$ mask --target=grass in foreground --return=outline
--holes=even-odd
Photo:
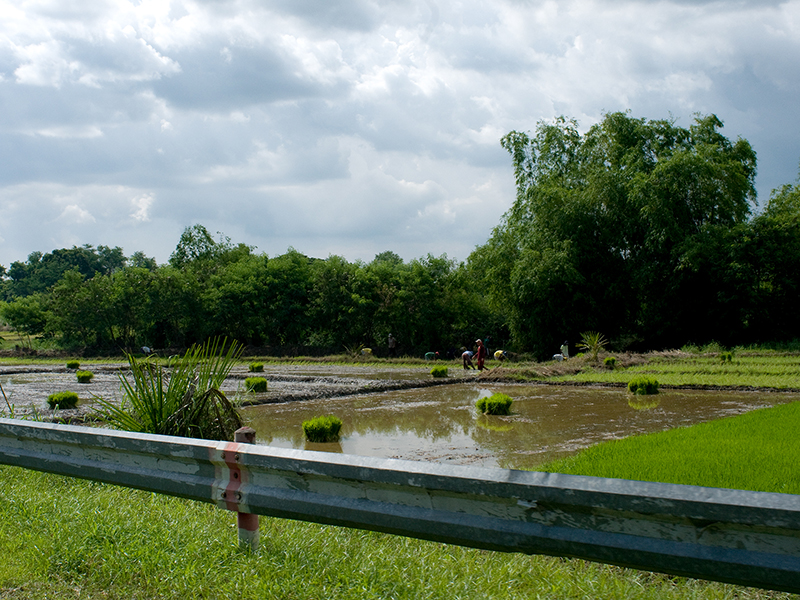
[[[794,403],[756,410],[739,416],[721,419],[688,427],[601,443],[577,454],[544,466],[542,470],[555,472],[646,481],[651,481],[770,492],[800,494],[800,475],[797,466],[800,461],[800,447],[795,439],[800,422],[800,403]]]
[[[684,579],[565,559],[500,554],[368,532],[265,518],[261,519],[262,550],[252,555],[237,550],[235,515],[206,504],[2,466],[0,475],[5,483],[0,492],[0,597],[9,599],[58,598],[66,597],[83,599],[190,598],[335,598],[411,598],[527,598],[742,599],[788,598],[793,596],[728,585]]]

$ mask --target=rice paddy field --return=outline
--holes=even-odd
[[[551,381],[593,382],[626,384],[636,375],[647,375],[655,378],[662,386],[771,388],[776,389],[800,389],[800,354],[762,353],[734,354],[731,361],[723,362],[718,355],[694,355],[681,353],[674,356],[656,356],[645,363],[623,368],[607,368],[600,361],[595,365],[586,363],[579,373],[553,376]]]

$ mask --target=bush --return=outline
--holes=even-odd
[[[720,359],[721,363],[730,362],[732,362],[733,356],[731,352],[721,352],[719,356],[720,356]]]
[[[252,391],[258,393],[262,393],[267,391],[268,384],[266,379],[263,377],[250,377],[245,379],[245,384],[248,391]]]
[[[659,384],[657,380],[642,376],[638,376],[631,380],[628,385],[628,391],[633,394],[640,395],[649,395],[658,393]]]
[[[610,356],[604,359],[604,365],[607,367],[612,368],[612,369],[616,367],[617,358]]]
[[[241,355],[243,347],[233,340],[229,345],[226,338],[211,338],[204,343],[191,346],[183,356],[172,356],[166,368],[152,356],[140,360],[128,353],[127,357],[130,367],[130,376],[123,372],[119,375],[124,399],[121,405],[98,398],[101,407],[97,412],[102,420],[123,430],[213,440],[233,440],[235,431],[243,426],[240,414],[222,391],[221,387]]]
[[[436,366],[431,369],[430,373],[433,377],[438,378],[448,377],[448,368],[443,366]]]
[[[319,416],[307,421],[304,421],[302,425],[304,433],[308,441],[319,443],[333,442],[338,441],[340,432],[342,425],[342,421],[334,416],[331,415],[327,416]]]
[[[254,363],[250,363],[248,368],[250,372],[263,372],[264,368],[264,367],[263,363],[259,363],[255,362]]]
[[[479,399],[476,404],[479,411],[485,414],[496,415],[506,415],[510,414],[510,408],[513,401],[508,395],[497,393],[491,396]]]
[[[70,409],[75,407],[79,400],[77,393],[70,391],[64,391],[49,395],[47,401],[47,402],[51,409]]]
[[[89,383],[93,379],[94,375],[91,371],[81,370],[76,371],[76,376],[79,383]]]
[[[66,368],[69,369],[75,369],[75,370],[79,369],[80,365],[79,361],[75,360],[71,360],[66,362]]]

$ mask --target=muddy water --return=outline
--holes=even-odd
[[[635,401],[622,389],[503,384],[491,385],[460,384],[433,388],[406,390],[335,399],[322,399],[246,408],[244,418],[256,429],[259,443],[280,447],[337,452],[361,455],[531,470],[544,462],[570,454],[601,441],[689,425],[798,399],[797,394],[663,390],[660,394]],[[334,444],[312,444],[303,440],[301,421],[323,414],[334,414],[343,420],[342,440]],[[514,398],[513,414],[505,417],[479,415],[473,406],[479,398],[500,391]]]

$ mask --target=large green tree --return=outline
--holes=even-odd
[[[720,133],[722,122],[715,116],[698,116],[689,128],[680,128],[673,121],[637,119],[625,113],[610,113],[582,135],[575,121],[561,118],[551,123],[540,122],[534,134],[512,131],[502,139],[502,146],[511,154],[518,197],[487,243],[469,256],[470,271],[479,278],[495,310],[505,312],[517,345],[545,356],[555,350],[563,339],[587,330],[601,331],[621,345],[660,346],[707,338],[719,326],[713,313],[716,293],[704,284],[707,265],[691,258],[703,255],[703,248],[714,245],[721,232],[746,222],[755,199],[756,154],[742,138],[732,142]]]

